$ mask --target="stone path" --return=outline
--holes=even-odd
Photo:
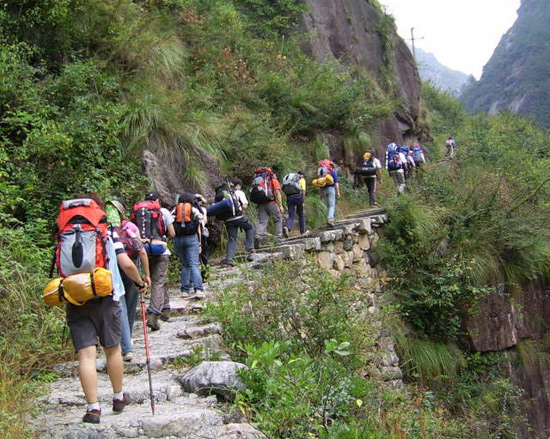
[[[235,417],[228,414],[228,406],[218,402],[215,396],[202,397],[184,392],[178,378],[189,368],[184,360],[196,354],[221,360],[230,360],[223,347],[220,325],[202,323],[200,314],[204,301],[179,298],[179,290],[175,289],[171,291],[172,316],[170,321],[161,323],[161,331],[150,332],[151,360],[156,411],[154,417],[151,413],[141,318],[137,319],[134,331],[135,359],[125,366],[124,391],[131,393],[133,402],[123,413],[115,415],[111,409],[112,390],[105,369],[105,360],[101,356],[97,362],[99,383],[98,394],[102,410],[101,425],[82,424],[81,419],[85,411],[85,401],[76,373],[76,363],[59,364],[56,370],[61,378],[51,385],[48,394],[40,401],[44,411],[30,421],[37,432],[37,437],[45,439],[103,439],[126,438],[242,439],[265,438],[263,434],[248,424],[235,422]],[[333,271],[353,266],[366,268],[366,277],[370,272],[367,251],[376,239],[373,229],[386,221],[383,209],[370,209],[338,222],[334,228],[324,228],[308,236],[287,239],[279,246],[259,250],[256,261],[229,268],[217,268],[207,284],[207,301],[212,292],[240,280],[242,271],[259,268],[274,258],[301,258],[306,253],[317,253],[318,263]],[[401,376],[391,339],[382,333],[378,345],[382,346],[381,364],[372,374],[381,373],[382,379],[400,381]],[[374,293],[369,291],[373,298],[372,314],[376,312]]]

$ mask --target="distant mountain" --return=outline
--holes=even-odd
[[[471,113],[481,111],[493,114],[509,110],[514,113],[534,116],[540,126],[550,128],[550,27],[548,23],[550,19],[550,0],[522,0],[517,19],[513,26],[501,39],[491,58],[484,68],[480,81],[471,81],[465,88],[460,99]]]
[[[423,51],[422,49],[416,48],[415,51],[417,63],[420,75],[423,81],[430,81],[437,87],[443,90],[448,91],[457,97],[462,87],[468,82],[468,75],[462,72],[450,69],[439,62],[435,56],[431,53]]]

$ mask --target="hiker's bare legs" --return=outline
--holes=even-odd
[[[78,350],[79,370],[79,377],[87,403],[90,404],[97,402],[97,382],[96,359],[96,346],[89,346]]]
[[[113,390],[113,392],[117,393],[122,391],[123,385],[123,372],[124,368],[120,345],[120,344],[112,348],[105,349],[106,358],[107,362],[107,372],[109,376]],[[94,365],[95,368],[95,362]]]

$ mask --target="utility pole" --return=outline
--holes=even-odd
[[[416,62],[415,45],[415,40],[423,39],[425,37],[415,38],[414,35],[414,27],[412,27],[411,30],[411,37],[409,40],[411,41],[413,58]]]
[[[415,44],[414,31],[414,27],[411,27],[411,39],[412,47],[413,57],[416,61],[415,48]]]

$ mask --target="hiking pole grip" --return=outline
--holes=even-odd
[[[152,415],[154,416],[155,412],[154,400],[153,391],[151,371],[149,342],[147,326],[145,304],[144,293],[140,293],[140,302],[142,318],[142,323],[144,334],[144,340],[146,355],[146,363],[148,375],[150,399]]]

